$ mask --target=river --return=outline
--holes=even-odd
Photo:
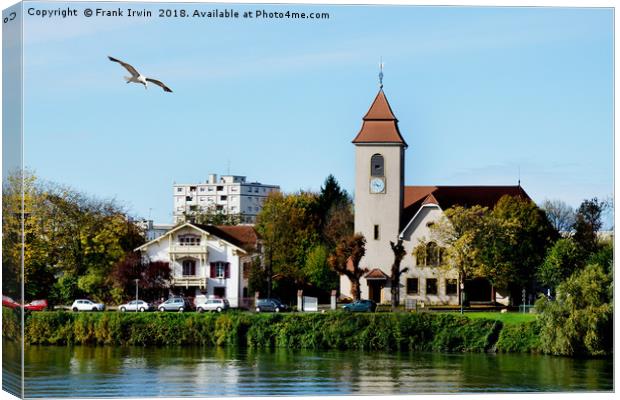
[[[399,352],[395,353],[348,351],[297,351],[285,349],[265,350],[187,347],[154,348],[97,346],[28,346],[24,352],[25,397],[156,397],[207,396],[334,395],[498,392],[608,391],[613,391],[613,368],[611,359],[581,359],[523,354],[460,354]],[[19,356],[18,344],[3,340],[3,379],[11,378],[11,355]]]

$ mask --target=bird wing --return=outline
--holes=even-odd
[[[115,58],[108,56],[109,60],[115,62],[119,63],[121,65],[131,73],[133,77],[138,77],[140,74],[133,66],[129,64]]]
[[[146,78],[146,81],[153,83],[161,87],[162,87],[165,92],[171,92],[173,91],[169,88],[163,83],[161,81],[150,78]]]

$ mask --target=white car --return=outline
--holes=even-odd
[[[76,312],[79,311],[102,311],[105,309],[105,305],[100,303],[95,303],[87,299],[79,299],[74,301],[71,307],[72,311]]]
[[[122,312],[129,311],[135,311],[137,310],[141,312],[149,311],[153,309],[152,305],[142,300],[134,300],[125,304],[119,305],[118,310]]]
[[[196,310],[199,312],[210,311],[214,311],[221,312],[230,308],[228,300],[224,299],[207,299],[203,301],[205,302],[200,302],[196,304]]]

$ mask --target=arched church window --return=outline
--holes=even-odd
[[[429,242],[426,246],[426,265],[431,266],[436,266],[442,264],[442,249],[434,242]]]
[[[371,158],[371,176],[384,176],[384,159],[382,155],[380,154],[374,154]]]

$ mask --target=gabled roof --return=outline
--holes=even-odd
[[[434,204],[445,210],[451,207],[458,205],[465,207],[471,207],[477,205],[491,208],[495,206],[502,196],[506,195],[530,199],[530,198],[521,186],[405,186],[404,190],[403,205],[403,211],[401,225],[404,228],[411,220],[424,204]]]
[[[356,144],[369,143],[392,143],[407,146],[407,145],[400,133],[398,126],[398,121],[394,115],[385,95],[381,88],[374,101],[363,119],[363,124],[361,130],[352,142]]]
[[[189,226],[210,234],[246,252],[251,252],[256,249],[259,237],[253,226],[239,225],[240,226],[204,225],[187,222],[173,228],[161,236],[135,249],[134,251],[141,250],[156,242],[163,240],[167,236],[181,229]]]
[[[212,225],[192,224],[212,234],[213,235],[231,243],[247,251],[253,251],[258,243],[259,237],[253,226],[241,225],[234,226],[220,225],[216,226]]]
[[[365,275],[364,278],[368,280],[387,280],[389,277],[382,270],[378,268],[374,268]]]

